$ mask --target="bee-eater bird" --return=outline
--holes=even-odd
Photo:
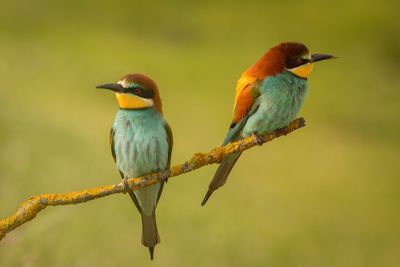
[[[293,42],[285,42],[273,47],[268,51],[251,67],[243,73],[237,83],[233,119],[231,125],[223,144],[224,145],[252,135],[259,144],[261,143],[257,136],[269,132],[285,127],[295,118],[303,104],[307,91],[307,79],[311,72],[313,67],[313,63],[323,60],[334,58],[334,56],[325,54],[310,54],[308,49],[304,44]],[[231,170],[241,154],[241,152],[237,152],[225,158],[219,166],[210,184],[202,203],[203,206],[215,190],[224,185]]]
[[[127,178],[132,178],[153,172],[169,169],[173,142],[172,132],[167,122],[163,116],[161,99],[159,93],[158,88],[155,82],[147,76],[140,74],[130,74],[123,77],[116,83],[104,84],[96,87],[111,90],[115,92],[119,108],[111,130],[110,137],[111,149],[114,160],[126,187],[127,187]],[[163,181],[154,185],[138,190],[133,191],[129,189],[128,192],[140,213],[142,222],[142,244],[149,249],[151,259],[153,259],[154,248],[160,241],[156,223],[155,210],[163,189]]]

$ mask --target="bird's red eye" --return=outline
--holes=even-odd
[[[297,62],[300,66],[303,62],[303,59],[301,58],[297,58]]]
[[[141,89],[140,88],[136,88],[133,90],[134,94],[140,94],[141,93]]]

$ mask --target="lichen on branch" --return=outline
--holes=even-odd
[[[191,159],[180,165],[175,166],[168,170],[156,173],[152,173],[139,177],[127,179],[129,186],[132,190],[136,190],[142,188],[152,185],[163,179],[180,175],[197,169],[210,164],[220,163],[224,158],[233,153],[238,152],[242,152],[261,143],[265,143],[283,135],[286,135],[299,128],[305,126],[305,122],[303,118],[298,118],[292,122],[286,127],[261,136],[256,140],[251,136],[233,143],[227,144],[226,146],[214,148],[209,153],[195,153]],[[99,198],[118,193],[126,193],[127,191],[122,183],[117,184],[102,186],[84,190],[59,194],[41,194],[30,198],[21,204],[15,214],[0,221],[0,240],[2,240],[7,234],[23,224],[35,218],[37,214],[48,206],[52,206],[77,204],[93,200]]]

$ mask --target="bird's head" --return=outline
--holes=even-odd
[[[96,86],[96,88],[105,89],[111,90],[115,92],[119,108],[124,109],[143,109],[155,106],[154,107],[162,114],[162,105],[157,85],[153,80],[142,74],[136,74],[128,74],[121,78],[118,82],[105,84]]]
[[[284,61],[284,65],[285,69],[291,72],[297,76],[303,78],[308,78],[313,68],[313,63],[323,60],[330,59],[334,58],[334,56],[326,54],[310,54],[308,48],[304,44],[298,43],[288,42],[290,43],[283,43],[277,46],[281,50],[282,56],[282,61]]]
[[[255,76],[262,76],[264,77],[278,74],[286,70],[301,78],[307,79],[313,68],[313,63],[324,60],[335,58],[335,56],[324,54],[310,54],[308,48],[303,44],[295,42],[285,42],[277,45],[269,50],[248,72],[255,74]]]

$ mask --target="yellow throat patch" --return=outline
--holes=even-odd
[[[311,63],[306,63],[308,64],[301,65],[295,68],[289,69],[289,70],[297,76],[301,77],[302,78],[308,78],[308,77],[311,73],[313,68],[313,64]]]
[[[120,93],[116,93],[116,96],[119,107],[123,109],[141,109],[150,107],[154,105],[154,101],[152,99],[148,99],[144,98],[131,94]]]

